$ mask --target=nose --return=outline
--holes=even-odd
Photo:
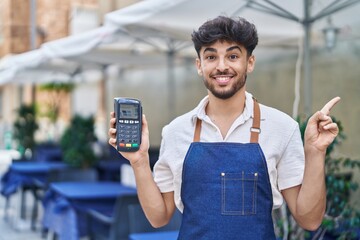
[[[229,68],[225,58],[219,58],[219,59],[216,69],[221,72],[223,72],[227,70],[229,69],[227,68]]]

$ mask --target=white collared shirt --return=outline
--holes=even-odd
[[[190,145],[193,140],[196,118],[202,119],[202,124],[200,142],[229,142],[250,143],[250,129],[252,125],[253,109],[253,102],[252,95],[246,91],[246,98],[244,111],[233,123],[224,140],[219,129],[210,119],[205,112],[205,108],[208,102],[208,97],[204,98],[195,109],[175,119],[163,129],[159,159],[156,163],[154,169],[154,178],[161,192],[169,192],[174,191],[175,204],[180,211],[184,210],[180,195],[182,178],[183,161]],[[261,120],[259,142],[266,159],[272,189],[274,209],[280,207],[283,201],[281,190],[293,187],[302,184],[304,169],[304,152],[298,123],[286,114],[278,110],[260,104]]]

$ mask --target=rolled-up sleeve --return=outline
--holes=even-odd
[[[290,138],[283,154],[277,166],[278,174],[278,187],[280,191],[289,188],[302,184],[305,164],[305,160],[303,147],[303,143],[301,137],[300,131],[298,125],[294,129],[293,133]]]
[[[168,163],[170,155],[169,151],[166,147],[166,127],[165,127],[162,132],[162,139],[161,143],[160,150],[159,158],[154,167],[154,180],[159,188],[161,192],[169,192],[174,191],[174,182],[173,184],[174,177]]]

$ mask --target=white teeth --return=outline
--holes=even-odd
[[[219,81],[229,81],[230,79],[230,77],[216,77],[216,80]]]

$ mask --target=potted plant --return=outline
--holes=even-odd
[[[69,126],[65,131],[61,139],[60,144],[63,152],[63,156],[64,162],[68,163],[71,166],[81,168],[87,168],[92,167],[96,163],[97,159],[95,154],[93,150],[93,144],[97,139],[94,130],[94,119],[92,116],[88,117],[84,117],[77,115],[73,117]]]
[[[35,144],[35,140],[34,136],[35,132],[38,128],[38,125],[36,121],[36,109],[34,104],[30,105],[21,105],[17,111],[18,116],[13,125],[14,129],[14,139],[17,141],[18,145],[18,149],[21,154],[22,157],[24,157],[25,151],[28,149],[32,151],[34,150]]]

